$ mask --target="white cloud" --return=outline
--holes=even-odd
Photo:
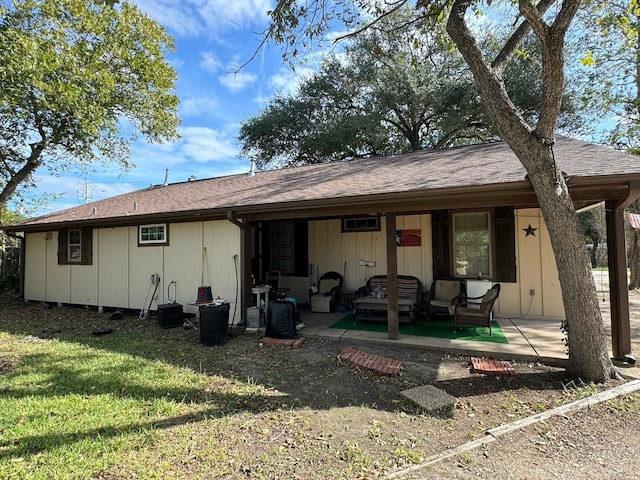
[[[213,161],[228,160],[237,156],[238,150],[234,140],[226,137],[216,130],[204,127],[187,127],[181,130],[182,140],[180,143],[179,152],[190,159],[200,163]]]
[[[230,73],[218,77],[221,84],[230,91],[235,93],[243,90],[249,86],[255,84],[259,77],[256,74],[243,71],[235,73]]]
[[[199,97],[189,98],[181,100],[179,109],[181,117],[194,117],[202,115],[211,115],[212,111],[219,107],[219,100],[215,97],[205,96],[203,97]]]
[[[183,0],[178,2],[171,0],[134,0],[138,7],[163,26],[181,36],[198,36],[204,33],[209,33],[213,35],[220,35],[220,30],[225,28],[242,29],[252,26],[265,25],[268,19],[266,12],[274,8],[274,2],[270,0],[235,0],[231,3],[227,0]]]
[[[211,73],[216,73],[223,68],[223,64],[220,60],[215,53],[207,51],[201,53],[202,59],[199,64],[201,68]]]
[[[315,69],[308,65],[304,65],[294,71],[288,68],[282,68],[268,78],[268,86],[275,91],[282,94],[287,95],[293,94],[302,80],[314,73]]]
[[[320,52],[313,52],[306,56],[301,64],[294,70],[285,65],[280,66],[280,68],[270,75],[266,81],[264,91],[260,89],[257,94],[252,100],[262,107],[273,97],[273,94],[294,95],[299,85],[304,79],[309,77],[318,70],[320,64],[327,52]]]
[[[266,12],[274,8],[273,1],[269,0],[235,0],[231,2],[227,0],[207,0],[197,7],[198,11],[208,28],[215,29],[222,27],[245,28],[252,25],[261,24],[266,24],[268,18]]]
[[[206,29],[202,19],[197,14],[196,5],[189,1],[184,1],[178,2],[167,0],[135,0],[136,5],[158,23],[177,34],[182,36],[197,35]]]
[[[139,188],[128,182],[109,181],[111,179],[116,180],[119,176],[113,174],[95,174],[89,175],[85,178],[70,176],[62,176],[44,175],[35,177],[36,184],[38,185],[38,194],[45,193],[52,194],[59,198],[54,205],[45,206],[40,213],[55,211],[80,205],[87,199],[90,201],[95,201],[129,192]],[[32,197],[36,196],[34,191]]]

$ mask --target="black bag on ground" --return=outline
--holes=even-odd
[[[296,324],[296,305],[292,302],[286,299],[279,299],[270,302],[267,310],[265,332],[265,337],[288,339],[295,339],[299,338],[297,333]]]

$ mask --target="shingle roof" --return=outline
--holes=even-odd
[[[525,180],[525,169],[504,141],[440,150],[426,150],[389,157],[378,157],[259,172],[252,176],[241,174],[151,187],[53,213],[23,222],[20,227],[53,226],[61,223],[89,221],[95,222],[134,217],[197,211],[255,210],[276,209],[288,205],[338,199],[357,202],[359,198],[389,194],[406,194],[483,186],[502,187]],[[633,156],[611,149],[560,136],[554,148],[556,160],[561,170],[572,177],[599,177],[615,175],[634,175],[640,178],[640,162]]]

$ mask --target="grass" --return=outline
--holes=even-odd
[[[244,335],[221,347],[203,347],[198,340],[198,331],[180,329],[163,330],[149,323],[130,318],[110,324],[107,316],[83,309],[62,308],[44,309],[40,305],[0,304],[0,479],[101,479],[144,478],[173,479],[250,478],[327,479],[380,478],[397,468],[418,463],[426,457],[483,435],[484,430],[551,405],[579,397],[586,385],[562,383],[561,371],[550,369],[508,380],[469,375],[465,359],[393,346],[362,345],[366,350],[403,360],[403,372],[396,378],[383,378],[339,365],[335,356],[345,345],[339,342],[312,340],[299,351],[260,347],[258,338]],[[401,400],[399,391],[431,382],[460,398],[455,420],[432,417]],[[619,412],[640,410],[636,395],[615,405]],[[90,333],[106,323],[115,330],[111,335],[95,336]],[[442,368],[446,372],[441,385],[436,370]]]
[[[106,351],[85,345],[59,341],[21,340],[6,334],[0,334],[1,358],[12,358],[15,367],[2,376],[0,403],[0,421],[3,442],[0,451],[0,478],[87,478],[109,465],[117,464],[126,452],[141,452],[151,448],[159,439],[159,426],[168,422],[179,423],[229,410],[230,395],[250,397],[263,395],[265,390],[261,386],[198,374],[189,369],[176,367],[161,361],[145,359],[134,355]],[[213,383],[217,386],[213,389],[208,387]]]

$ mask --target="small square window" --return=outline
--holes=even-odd
[[[161,244],[165,245],[168,244],[168,229],[166,224],[152,224],[148,225],[143,225],[139,226],[139,245],[156,245]]]

